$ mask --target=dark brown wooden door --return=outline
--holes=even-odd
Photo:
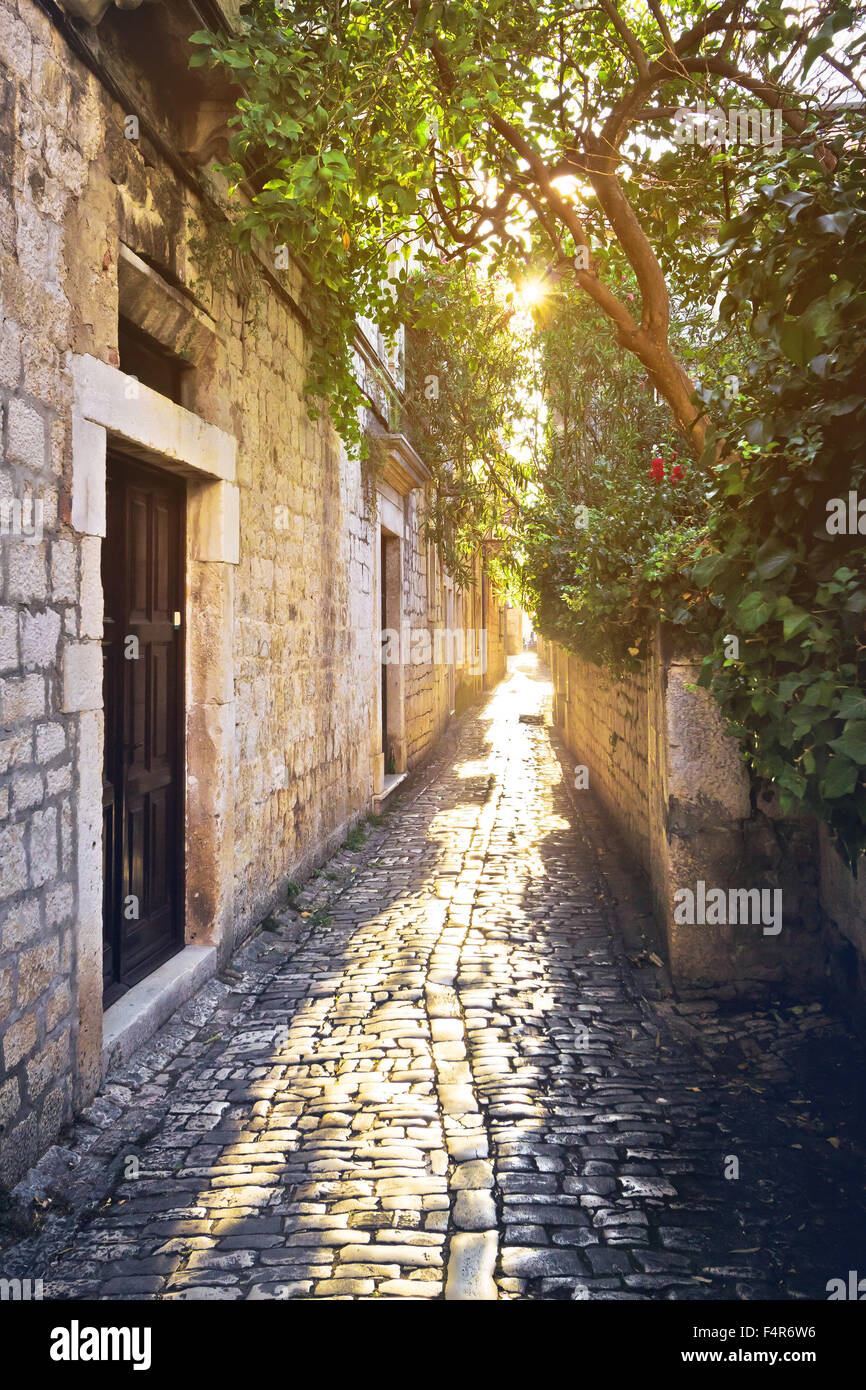
[[[381,741],[385,760],[384,767],[385,774],[389,771],[388,764],[389,753],[388,744],[388,715],[387,694],[388,678],[387,659],[394,660],[391,654],[392,640],[386,640],[388,609],[386,576],[387,572],[386,565],[387,543],[383,533],[380,538],[380,615],[382,638],[380,661],[381,706]]]
[[[182,673],[183,551],[184,485],[169,475],[109,455],[107,485],[107,533],[103,549],[102,575],[105,598],[104,677],[105,716],[103,984],[108,1004],[182,947]]]

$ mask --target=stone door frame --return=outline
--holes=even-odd
[[[385,433],[370,413],[367,424],[369,433],[382,451],[382,471],[377,492],[377,523],[375,527],[375,632],[381,630],[381,594],[385,576],[381,574],[382,535],[393,542],[392,555],[396,581],[394,597],[399,635],[400,661],[389,669],[388,698],[388,719],[390,738],[395,754],[396,777],[402,778],[405,774],[407,757],[405,719],[404,638],[407,645],[410,635],[405,625],[404,572],[407,551],[411,544],[407,519],[407,500],[413,492],[426,486],[432,476],[408,439],[401,434]],[[386,751],[381,736],[381,683],[377,678],[374,706],[375,721],[371,723],[371,759],[373,774],[373,809],[380,809],[385,782]]]
[[[76,819],[77,869],[76,977],[78,1000],[77,1101],[85,1105],[98,1089],[106,1067],[120,1061],[154,1031],[231,950],[233,909],[233,778],[235,723],[233,643],[234,571],[239,562],[239,493],[236,481],[237,439],[91,355],[73,355],[71,524],[81,540],[81,620],[78,637],[66,640],[63,657],[63,710],[79,716]],[[106,533],[106,454],[109,446],[187,479],[186,542],[184,749],[186,891],[184,949],[104,1012],[102,1006],[102,780],[103,754],[101,542]]]

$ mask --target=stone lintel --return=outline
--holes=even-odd
[[[371,442],[384,453],[383,477],[400,495],[405,496],[415,489],[424,487],[431,477],[431,473],[407,437],[403,434],[386,432],[378,424],[374,417],[369,417],[368,432]]]
[[[384,528],[395,536],[402,538],[404,533],[404,517],[402,512],[390,498],[380,492],[378,501],[381,521]]]
[[[401,434],[389,434],[382,437],[388,448],[384,469],[384,478],[404,496],[414,489],[423,487],[429,480],[431,473],[407,438]]]
[[[184,473],[200,474],[232,483],[236,480],[237,442],[235,438],[139,382],[133,395],[128,389],[129,379],[121,370],[87,354],[73,358],[72,367],[75,389],[75,414],[84,420],[103,427],[106,432],[130,446],[130,451],[147,461],[149,455],[162,466]],[[73,511],[79,489],[95,493],[94,464],[83,454],[90,438],[86,431],[79,431],[78,440],[73,434]]]
[[[188,297],[171,285],[129,247],[121,244],[119,249],[118,272],[118,308],[123,316],[177,357],[192,363],[200,362],[215,339],[215,327]]]

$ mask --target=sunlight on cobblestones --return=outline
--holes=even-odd
[[[766,1297],[799,1276],[796,1246],[812,1239],[800,1209],[818,1165],[801,1131],[793,1151],[790,1131],[752,1113],[765,1090],[774,1112],[787,1105],[785,1051],[806,1036],[775,1013],[776,1053],[766,1042],[734,1071],[713,1069],[750,1021],[725,1028],[712,1005],[679,1005],[643,997],[615,936],[610,896],[598,874],[605,832],[590,802],[570,798],[546,724],[519,721],[549,708],[550,687],[526,656],[481,710],[463,719],[455,746],[405,796],[363,854],[343,851],[260,941],[254,962],[231,989],[219,985],[219,1011],[185,1034],[174,1062],[159,1039],[106,1088],[105,1103],[119,1114],[136,1088],[155,1107],[137,1178],[121,1176],[107,1206],[76,1232],[36,1241],[32,1253],[51,1297],[517,1299],[531,1298]],[[733,1198],[723,1165],[730,1153],[740,1153],[747,1176]],[[812,1046],[834,1027],[820,1016],[813,1019]],[[815,1227],[828,1240],[825,1204]]]

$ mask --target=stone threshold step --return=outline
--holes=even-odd
[[[188,1000],[205,981],[215,974],[217,966],[216,947],[188,945],[133,987],[105,1011],[103,1018],[103,1040],[102,1055],[103,1077],[122,1066],[143,1043],[150,1039],[181,1005]]]
[[[378,814],[386,802],[399,786],[408,776],[407,771],[396,774],[386,774],[382,791],[373,795],[372,799],[373,813]]]

